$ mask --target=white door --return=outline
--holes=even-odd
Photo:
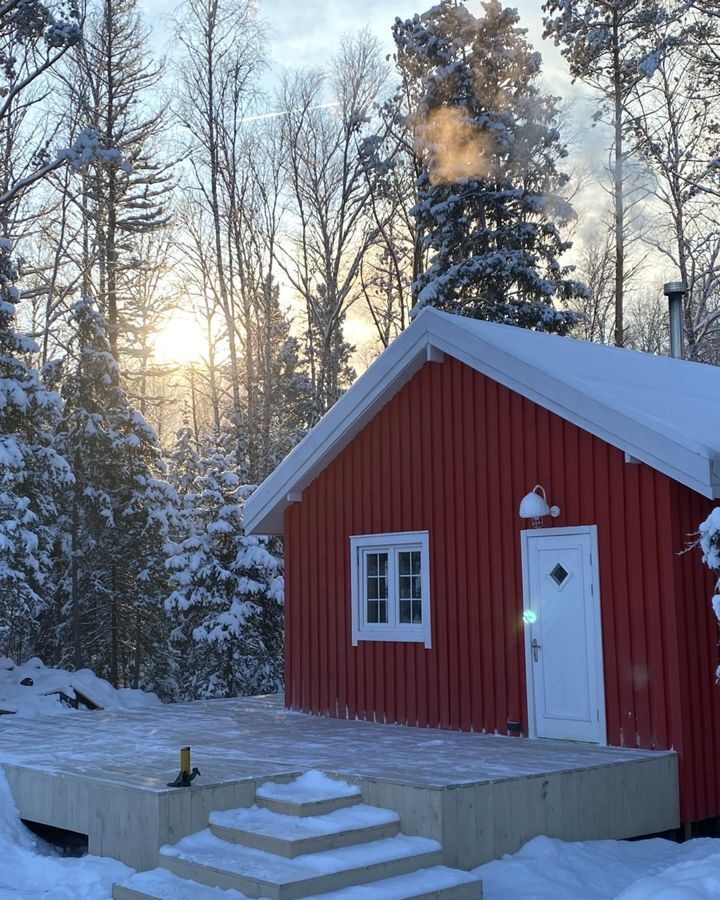
[[[599,743],[605,743],[605,720],[596,535],[595,525],[576,528],[541,529],[522,532],[524,601],[530,736]]]

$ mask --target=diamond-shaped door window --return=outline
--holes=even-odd
[[[555,581],[558,586],[561,585],[568,578],[569,574],[563,566],[559,563],[557,563],[550,573],[550,577]]]

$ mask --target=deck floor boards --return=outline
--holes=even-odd
[[[315,768],[347,778],[359,786],[365,803],[396,811],[405,833],[436,839],[442,844],[444,864],[466,869],[519,848],[528,838],[540,833],[572,840],[633,837],[679,826],[677,756],[673,753],[449,731],[326,718],[286,711],[279,696],[165,705],[134,712],[99,711],[33,719],[0,716],[0,758],[22,818],[87,834],[91,853],[113,856],[140,870],[156,867],[159,847],[206,828],[211,812],[252,806],[259,783]],[[167,787],[178,771],[180,747],[192,747],[192,762],[202,773],[189,790]]]
[[[341,774],[368,776],[399,783],[430,787],[450,787],[620,764],[658,756],[658,752],[547,740],[539,740],[326,718],[286,711],[278,696],[170,704],[135,712],[102,711],[32,719],[0,717],[0,762],[132,784],[150,790],[165,790],[165,783],[176,775],[180,746],[191,745],[193,764],[201,768],[199,785],[320,767]]]

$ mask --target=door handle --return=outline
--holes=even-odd
[[[531,644],[533,655],[534,661],[537,662],[538,660],[538,651],[541,647],[538,642],[536,638],[533,638]]]

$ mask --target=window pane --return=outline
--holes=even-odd
[[[420,551],[414,551],[411,553],[412,561],[412,575],[420,575],[421,571],[421,555]]]
[[[367,633],[374,639],[422,640],[421,635],[424,629],[424,594],[427,589],[425,578],[424,540],[421,535],[409,532],[394,545],[392,535],[378,535],[363,546],[359,541],[354,544],[352,571],[359,597],[359,604],[354,609],[361,640],[363,626],[367,626]]]

